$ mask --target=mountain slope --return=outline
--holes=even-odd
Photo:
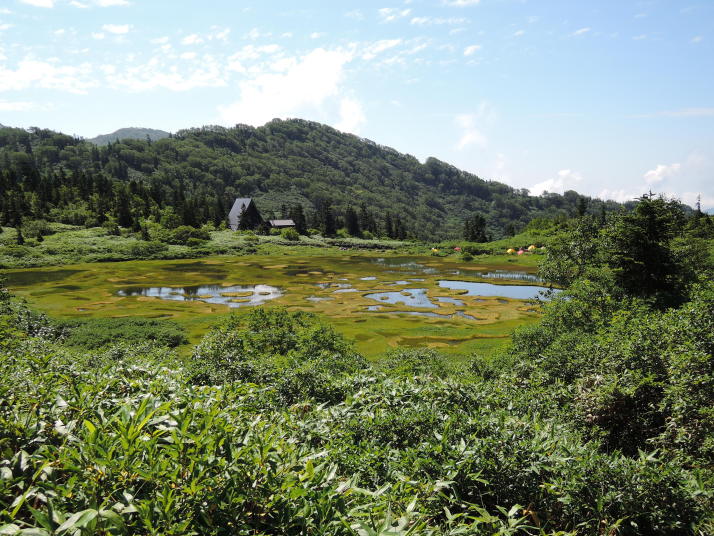
[[[128,127],[130,128],[121,128],[112,133],[98,136],[87,140],[88,142],[102,146],[115,141],[126,139],[137,139],[144,140],[148,138],[154,141],[169,137],[169,133],[161,130],[146,128]]]
[[[118,219],[120,225],[136,227],[139,219],[150,216],[160,220],[169,206],[182,224],[199,225],[207,221],[222,222],[236,197],[252,197],[265,217],[284,216],[282,206],[301,204],[312,226],[323,226],[329,211],[342,220],[351,207],[359,212],[365,226],[382,234],[398,223],[411,236],[434,240],[461,235],[465,218],[477,213],[485,217],[489,235],[498,238],[538,217],[567,217],[585,209],[593,213],[616,209],[619,204],[589,199],[573,192],[535,197],[499,182],[487,181],[431,157],[423,164],[412,156],[318,123],[296,119],[287,121],[275,120],[259,128],[239,125],[234,128],[208,127],[178,131],[173,137],[150,143],[143,139],[125,139],[104,148],[47,130],[0,129],[0,172],[5,164],[7,188],[15,191],[15,201],[5,203],[4,219],[18,202],[28,217],[40,217],[77,224],[102,223],[108,214]]]

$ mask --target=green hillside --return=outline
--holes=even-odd
[[[169,133],[165,131],[155,129],[130,127],[131,128],[121,128],[109,134],[99,135],[93,138],[86,140],[97,145],[106,145],[112,142],[127,139],[137,139],[144,140],[148,138],[154,141],[169,137]]]
[[[283,216],[286,208],[300,203],[307,215],[310,226],[321,226],[328,211],[336,217],[338,229],[351,206],[359,215],[363,228],[379,235],[399,234],[429,240],[461,237],[465,219],[480,215],[485,219],[487,237],[496,239],[518,231],[535,217],[564,218],[585,212],[596,214],[618,208],[617,203],[594,200],[572,191],[535,197],[496,181],[488,181],[431,157],[421,164],[415,157],[315,122],[297,120],[275,120],[259,128],[240,125],[230,129],[216,126],[185,130],[159,141],[126,139],[100,147],[77,138],[47,130],[0,129],[0,186],[5,193],[0,200],[0,224],[11,225],[16,218],[41,219],[76,225],[97,226],[113,216],[121,226],[138,228],[139,220],[151,217],[158,222],[169,206],[182,224],[196,226],[207,222],[222,223],[235,197],[253,197],[264,216]]]

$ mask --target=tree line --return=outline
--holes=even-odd
[[[414,157],[317,123],[300,120],[275,120],[262,127],[207,127],[180,131],[161,141],[129,139],[99,147],[83,140],[45,129],[0,128],[0,224],[14,226],[26,220],[45,220],[83,226],[113,224],[138,230],[143,219],[161,220],[162,211],[171,209],[182,225],[197,227],[209,223],[217,226],[223,223],[235,197],[253,197],[262,213],[286,215],[280,207],[301,205],[308,226],[329,233],[344,227],[349,234],[369,233],[382,236],[436,240],[461,236],[464,221],[476,214],[483,216],[486,236],[498,238],[517,232],[535,217],[568,218],[577,215],[584,205],[589,213],[617,210],[618,203],[594,200],[573,192],[535,196],[495,181],[487,181],[433,158],[421,163]]]

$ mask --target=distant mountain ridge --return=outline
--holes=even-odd
[[[98,145],[103,146],[116,141],[124,139],[138,139],[145,140],[147,137],[153,141],[156,141],[170,136],[170,133],[162,130],[148,128],[132,127],[127,128],[121,128],[112,133],[97,136],[85,141]]]

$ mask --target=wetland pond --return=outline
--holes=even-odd
[[[375,256],[364,255],[214,257],[203,259],[167,261],[140,261],[76,265],[51,269],[10,270],[5,272],[10,289],[39,309],[58,317],[118,317],[171,318],[187,327],[192,342],[197,342],[218,317],[232,310],[240,314],[252,307],[269,304],[313,312],[327,316],[336,328],[355,340],[360,351],[370,357],[398,345],[439,347],[452,352],[488,351],[505,344],[513,328],[537,320],[537,308],[532,302],[545,289],[530,266],[511,267],[504,262],[481,265],[431,257]]]

